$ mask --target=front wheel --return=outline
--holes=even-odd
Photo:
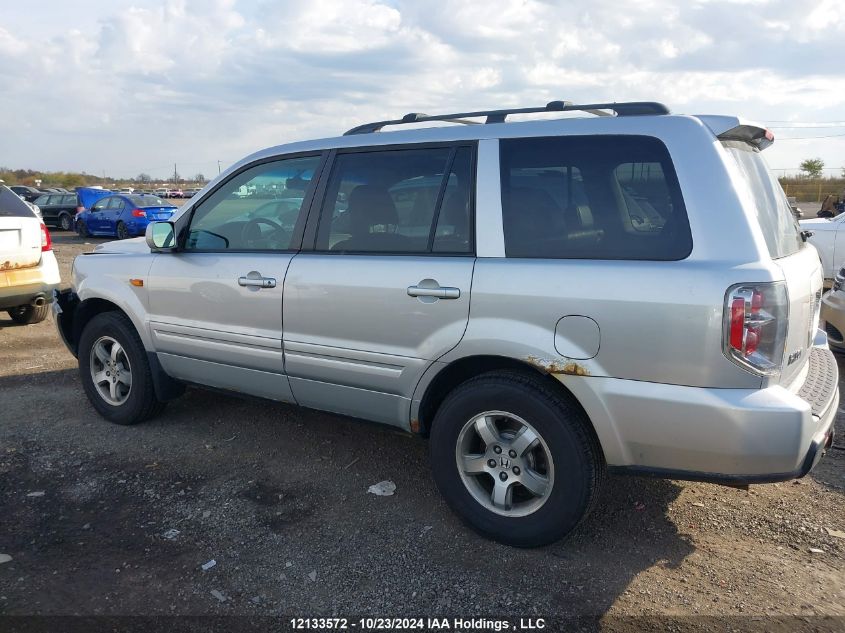
[[[471,526],[483,534],[505,544],[523,547],[533,547],[551,543],[569,534],[589,512],[597,496],[604,471],[604,463],[600,448],[589,427],[589,422],[576,402],[529,375],[515,372],[493,372],[468,381],[450,393],[438,411],[432,426],[430,451],[435,482],[448,504]]]
[[[145,349],[131,321],[123,314],[116,312],[106,312],[97,315],[84,327],[79,343],[78,360],[80,376],[86,395],[93,406],[103,417],[117,424],[132,425],[158,415],[166,404],[156,399],[151,372]]]
[[[83,238],[86,238],[90,236],[90,233],[85,222],[81,219],[77,219],[76,223],[76,227],[78,235]]]

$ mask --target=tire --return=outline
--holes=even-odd
[[[76,227],[78,235],[83,238],[86,238],[90,236],[90,234],[84,221],[78,219],[76,223]]]
[[[11,319],[16,323],[23,325],[33,324],[41,322],[45,320],[49,312],[50,307],[47,303],[38,307],[30,305],[19,306],[8,310],[7,311]]]
[[[58,224],[61,229],[65,231],[70,231],[72,228],[72,217],[68,214],[64,213],[59,216],[58,220]]]
[[[130,237],[128,230],[123,222],[118,222],[116,228],[116,232],[117,238],[121,240],[126,239]]]
[[[460,385],[447,396],[434,418],[430,439],[430,453],[434,479],[447,504],[472,527],[485,536],[511,546],[534,547],[552,543],[571,533],[594,506],[603,478],[605,466],[601,450],[589,426],[589,421],[576,402],[529,375],[510,371],[483,374]],[[496,435],[489,435],[490,444],[483,441],[477,431],[476,419],[486,430],[491,428],[482,421],[491,420]],[[492,492],[498,480],[510,493],[498,498],[505,503],[496,507]],[[530,431],[539,437],[532,444],[535,448],[522,452],[530,436],[525,434],[518,442],[519,429]],[[469,469],[478,471],[469,475],[457,463],[470,453]],[[540,495],[532,494],[522,480],[545,492]]]
[[[85,326],[80,337],[78,354],[80,377],[86,394],[93,407],[107,420],[122,425],[132,425],[154,417],[163,411],[165,404],[156,398],[151,372],[145,349],[132,323],[124,314],[117,312],[105,312],[95,316]],[[111,341],[118,344],[120,349],[116,356],[112,353],[113,366],[109,367],[96,355],[95,346],[101,351],[114,351]],[[112,389],[107,377],[102,384],[95,384],[94,371],[101,375],[110,369],[109,376],[116,390],[109,393],[115,397],[111,401],[100,391]],[[132,384],[127,388],[124,382],[110,375],[115,372],[125,378],[127,365]],[[97,358],[96,364],[92,356]]]

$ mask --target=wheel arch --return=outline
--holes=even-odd
[[[93,297],[82,301],[77,305],[74,311],[70,340],[70,344],[75,355],[78,355],[78,348],[80,337],[85,326],[97,315],[106,312],[119,312],[128,318],[132,321],[131,317],[118,305],[110,300],[98,297]]]
[[[589,413],[576,395],[552,374],[540,366],[506,356],[486,355],[477,355],[460,358],[444,365],[426,381],[426,376],[421,380],[412,403],[411,431],[427,436],[430,431],[431,425],[439,407],[449,392],[464,382],[478,375],[494,371],[515,371],[529,376],[572,401],[580,408],[588,422],[588,430],[592,435],[598,447],[604,452],[602,443]]]
[[[171,377],[162,368],[156,353],[148,347],[146,332],[132,317],[126,310],[116,303],[101,297],[92,297],[79,303],[73,314],[72,329],[73,333],[70,343],[74,355],[78,357],[78,345],[84,327],[97,315],[108,312],[117,312],[126,318],[138,334],[146,353],[154,388],[157,398],[161,401],[171,400],[181,396],[184,391],[184,385]]]

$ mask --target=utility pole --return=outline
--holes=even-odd
[[[178,186],[178,177],[177,166],[175,162],[174,165],[174,184],[177,184]]]
[[[221,162],[218,158],[217,163],[218,161],[218,175],[220,175],[221,171]]]

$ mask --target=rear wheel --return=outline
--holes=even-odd
[[[80,338],[78,356],[80,378],[89,401],[102,416],[115,423],[126,425],[134,424],[158,415],[166,405],[156,398],[149,363],[142,342],[130,320],[123,314],[116,312],[105,312],[94,317],[85,327]]]
[[[46,319],[49,311],[49,305],[45,304],[37,307],[30,305],[20,306],[7,310],[10,317],[14,322],[23,325],[39,323]]]
[[[116,229],[118,239],[126,239],[130,237],[129,233],[127,228],[123,222],[118,222]]]
[[[70,231],[72,227],[72,219],[70,215],[66,213],[59,215],[59,225],[62,230],[66,231]]]
[[[598,493],[604,469],[601,451],[589,428],[589,422],[576,402],[528,375],[515,372],[495,372],[480,376],[461,385],[451,392],[437,412],[431,431],[431,458],[435,482],[447,502],[465,521],[482,534],[509,545],[531,547],[551,543],[569,534],[589,512]]]

